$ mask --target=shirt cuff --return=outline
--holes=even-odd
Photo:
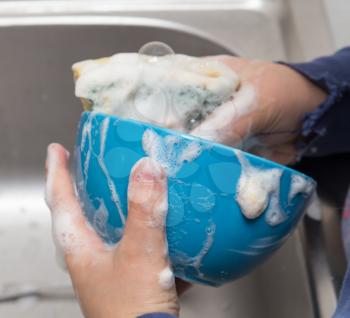
[[[297,142],[296,146],[300,155],[313,155],[312,147],[318,139],[326,134],[327,130],[327,121],[323,122],[324,115],[342,98],[344,90],[348,87],[332,76],[326,68],[314,64],[314,62],[306,63],[292,63],[278,62],[289,67],[301,74],[313,83],[328,93],[328,95],[324,102],[319,105],[315,111],[306,114],[303,119],[301,134],[301,138]]]

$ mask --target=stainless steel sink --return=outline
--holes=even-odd
[[[70,67],[73,62],[83,59],[110,55],[116,52],[136,50],[147,41],[160,40],[168,43],[178,52],[201,56],[212,54],[238,54],[265,59],[300,59],[311,56],[316,51],[320,54],[330,50],[329,39],[315,43],[317,50],[309,42],[307,46],[300,29],[294,27],[296,1],[251,0],[211,1],[151,1],[129,1],[84,2],[80,1],[44,1],[0,2],[0,77],[0,146],[0,286],[0,317],[82,317],[73,298],[68,276],[57,267],[54,258],[54,249],[51,241],[49,212],[43,201],[44,163],[46,145],[54,141],[62,143],[72,150],[77,123],[81,112],[80,104],[73,95],[73,83]],[[182,317],[222,317],[267,318],[325,317],[320,311],[314,284],[311,279],[309,263],[305,260],[305,237],[302,227],[269,261],[250,275],[219,289],[196,286],[182,297]],[[27,296],[6,301],[1,297],[10,293]],[[330,302],[325,311],[332,312],[335,302]],[[323,280],[332,280],[331,274],[322,275]],[[30,297],[37,288],[44,292]],[[311,5],[318,1],[310,0]]]

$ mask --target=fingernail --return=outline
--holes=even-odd
[[[64,150],[65,155],[68,160],[70,156],[70,155],[69,151],[68,151],[62,147],[62,146],[56,143],[52,143],[48,145],[47,150],[47,161],[49,162],[56,158],[57,152],[58,152],[63,148]]]
[[[145,205],[144,207],[147,211],[153,206],[154,200],[156,200],[160,193],[164,193],[164,188],[165,180],[166,176],[164,171],[160,165],[152,159],[148,157],[146,157],[137,162],[133,168],[131,173],[128,191],[128,197],[129,201],[137,204],[141,204]]]

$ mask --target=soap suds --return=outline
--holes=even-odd
[[[52,151],[48,151],[47,165],[48,171],[45,192],[45,199],[52,212],[52,234],[56,249],[57,258],[60,259],[60,263],[62,263],[63,253],[77,253],[85,243],[81,238],[81,235],[76,224],[74,211],[70,211],[70,207],[64,206],[64,202],[57,202],[57,198],[54,197],[54,186],[55,178],[57,178],[57,167],[59,163],[59,158],[57,154],[54,156]],[[67,158],[68,154],[66,154]]]
[[[92,130],[92,122],[95,115],[95,113],[94,112],[90,112],[87,120],[86,120],[82,129],[82,136],[80,148],[81,153],[84,149],[87,142],[88,144],[88,149],[85,158],[83,166],[84,166],[83,171],[85,184],[87,183],[88,179],[88,172],[91,156],[93,151],[92,150],[92,138],[91,134]]]
[[[168,211],[168,200],[167,191],[166,189],[165,194],[160,202],[159,201],[156,207],[155,207],[153,211],[154,219],[152,225],[153,226],[164,227],[165,225],[166,218]]]
[[[199,277],[204,277],[205,275],[201,270],[203,260],[210,250],[214,242],[214,238],[216,230],[216,226],[214,222],[210,220],[208,225],[205,230],[205,238],[202,244],[202,246],[198,253],[194,256],[189,256],[183,252],[177,251],[172,251],[172,258],[173,264],[176,268],[176,274],[182,277],[186,277],[186,269],[192,268],[196,272]]]
[[[95,230],[102,238],[107,239],[108,239],[107,225],[108,219],[108,212],[102,199],[101,199],[99,208],[96,211],[93,217],[93,220],[92,225]]]
[[[104,174],[107,180],[108,187],[110,191],[111,195],[111,199],[113,202],[116,208],[119,215],[121,221],[124,226],[125,222],[125,217],[121,206],[120,199],[112,179],[111,178],[105,164],[104,159],[105,148],[106,138],[108,130],[109,124],[109,118],[107,117],[102,121],[100,131],[100,150],[99,154],[97,158],[102,171]]]
[[[238,254],[241,254],[247,256],[256,256],[260,255],[264,253],[264,251],[262,250],[250,249],[248,248],[244,250],[234,249],[227,249],[226,251]]]
[[[306,214],[312,219],[318,221],[322,221],[321,202],[315,190],[312,194],[311,198],[309,200],[308,205],[306,209]]]
[[[214,110],[203,123],[202,123],[191,132],[192,135],[206,139],[229,144],[235,143],[235,145],[242,143],[242,140],[249,135],[250,124],[245,124],[245,132],[235,132],[235,123],[241,118],[255,110],[256,106],[256,89],[251,85],[247,84],[242,86],[238,91],[234,92],[231,99],[224,103],[221,107]]]
[[[289,203],[291,203],[291,202],[295,196],[299,193],[301,193],[305,195],[310,195],[314,188],[314,186],[313,182],[309,181],[305,178],[302,176],[295,174],[294,173],[291,177],[291,181],[290,190],[288,198]]]
[[[285,240],[289,237],[289,232],[288,234],[281,237],[279,236],[273,236],[257,238],[254,242],[255,243],[248,246],[244,249],[244,250],[232,248],[231,249],[227,249],[226,251],[240,254],[248,256],[256,256],[260,255],[265,254],[267,250],[276,249],[277,247],[282,245]]]
[[[169,128],[185,131],[189,131],[193,129],[218,107],[231,99],[239,84],[239,78],[229,67],[219,61],[197,58],[184,55],[168,55],[160,57],[154,57],[132,53],[122,53],[103,60],[90,60],[77,63],[73,65],[73,70],[77,76],[75,94],[92,104],[93,110],[119,116],[125,118],[134,119],[159,125]]]
[[[231,118],[237,119],[251,112],[255,107],[256,97],[256,93],[257,95],[255,88],[251,85],[247,84],[242,86],[239,90],[234,93],[232,102],[231,111]]]
[[[142,140],[143,149],[147,155],[159,163],[166,155],[164,151],[164,146],[161,141],[161,137],[156,134],[153,130],[149,129],[147,129],[144,133],[142,139]],[[164,163],[161,165],[164,166]]]
[[[200,276],[204,276],[203,275],[200,270],[200,267],[203,259],[207,254],[212,246],[212,245],[214,241],[214,237],[216,229],[216,227],[215,223],[210,223],[206,230],[207,237],[205,242],[204,243],[202,248],[198,254],[194,257],[193,258],[192,266],[196,269],[199,275]]]
[[[262,250],[264,249],[273,247],[277,245],[281,245],[287,238],[289,236],[289,232],[287,235],[281,237],[279,236],[272,236],[264,237],[257,239],[254,243],[248,247],[252,249]]]
[[[247,218],[252,219],[256,218],[262,214],[270,203],[269,211],[274,211],[279,206],[278,199],[276,194],[279,190],[280,179],[282,174],[282,170],[277,168],[262,170],[263,169],[258,169],[250,165],[241,151],[237,150],[236,153],[238,159],[241,165],[241,173],[236,190],[236,200],[240,207],[242,212]]]
[[[60,211],[55,211],[53,218],[53,236],[54,240],[58,253],[63,251],[65,253],[78,254],[81,248],[86,243],[81,238],[79,234],[79,230],[75,224],[74,215],[67,211],[62,210]]]
[[[265,210],[265,220],[269,225],[274,226],[282,223],[287,219],[287,215],[283,209],[280,202],[280,181],[282,174],[282,170],[277,168],[269,169],[258,169],[250,165],[241,151],[237,150],[236,153],[237,157],[241,164],[241,175],[237,185],[236,194],[236,200],[240,207],[242,212],[247,218],[252,219],[256,218],[262,214]],[[288,201],[290,205],[292,200],[298,193],[302,193],[308,195],[314,190],[314,184],[303,177],[294,173],[291,177],[290,191],[288,195]]]
[[[173,272],[170,268],[169,266],[168,266],[159,273],[159,283],[162,288],[167,290],[172,288],[174,286],[175,282],[175,278]]]
[[[196,142],[189,142],[185,140],[175,139],[174,140],[174,136],[168,136],[164,138],[160,136],[154,131],[148,128],[143,135],[142,142],[143,148],[146,154],[151,158],[160,164],[166,173],[170,177],[174,177],[177,173],[182,167],[185,162],[190,162],[197,158],[201,153],[202,150],[201,145]]]
[[[265,219],[268,224],[272,226],[274,226],[283,223],[287,218],[287,216],[280,206],[279,197],[279,185],[278,183],[278,188],[276,188],[275,192],[272,193],[270,199],[270,203],[268,208],[266,212],[266,216]]]
[[[172,212],[167,215],[167,226],[168,228],[179,224],[183,221],[184,217],[185,210],[184,209],[184,201],[183,199],[176,190],[175,186],[170,186],[168,191],[169,195],[168,194],[169,200],[169,211],[171,211]]]
[[[189,144],[188,144],[186,148],[179,154],[179,157],[177,161],[182,165],[183,162],[190,162],[197,158],[201,154],[202,150],[202,147],[197,143],[193,142]]]
[[[91,141],[91,134],[92,122],[92,118],[91,114],[93,114],[93,112],[90,112],[88,118],[84,123],[84,124],[82,128],[82,133],[80,146],[80,150],[83,151],[85,147],[86,143],[86,142]]]
[[[109,118],[105,118],[102,122],[101,124],[100,135],[100,157],[103,158],[104,158],[105,150],[105,146],[110,120]]]
[[[214,208],[216,200],[216,197],[214,193],[208,188],[200,184],[194,183],[193,182],[191,189],[189,201],[190,201],[192,206],[196,211],[201,212],[210,212]]]
[[[156,228],[154,227],[159,227],[163,228],[165,226],[166,218],[168,211],[168,200],[167,191],[166,189],[163,196],[161,201],[157,203],[153,210],[153,213],[150,218],[148,224],[151,227]]]

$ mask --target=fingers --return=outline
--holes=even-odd
[[[53,236],[57,247],[63,251],[68,263],[72,258],[68,256],[88,254],[97,247],[102,247],[102,243],[93,230],[87,226],[87,222],[83,214],[76,196],[72,181],[68,168],[68,153],[60,144],[49,144],[46,165],[47,172],[46,189],[46,201],[52,213]]]
[[[252,85],[246,84],[240,88],[240,89],[234,96],[233,100],[228,102],[215,110],[208,118],[191,132],[192,135],[222,143],[232,146],[237,146],[246,138],[255,132],[255,124],[258,120],[257,116],[258,112],[255,111],[256,101],[256,93],[254,88]]]
[[[242,72],[247,66],[251,61],[251,60],[245,58],[232,56],[228,55],[218,55],[214,56],[208,56],[204,57],[205,59],[214,60],[221,62],[225,64],[230,67],[233,71],[239,74],[243,73]]]
[[[159,164],[150,158],[142,158],[134,167],[130,175],[128,193],[128,217],[125,226],[125,231],[119,248],[124,247],[127,252],[137,255],[151,255],[155,262],[164,267],[166,263],[159,261],[162,259],[167,261],[167,246],[165,232],[165,221],[168,208],[167,185],[167,179],[164,171]]]
[[[258,107],[258,95],[255,72],[259,69],[262,69],[261,62],[247,59],[224,55],[206,57],[206,59],[213,59],[224,63],[239,75],[241,83],[238,90],[232,94],[233,99],[227,102],[223,105],[219,107],[201,124],[192,131],[191,134],[206,139],[211,140],[231,146],[238,146],[248,137],[255,133],[260,120],[261,112]]]

